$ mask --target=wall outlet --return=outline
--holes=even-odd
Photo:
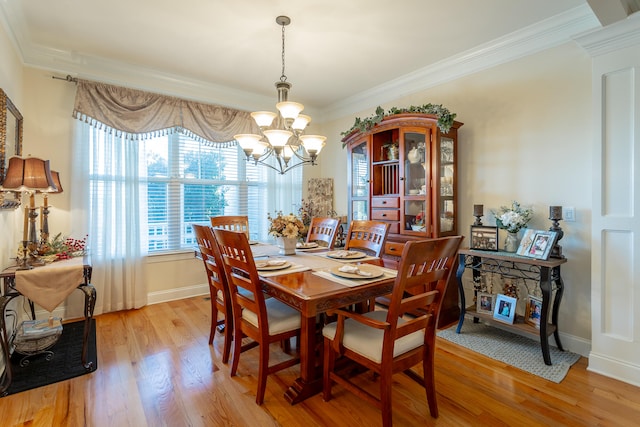
[[[573,207],[563,207],[563,217],[564,221],[569,222],[574,222],[576,221],[575,214],[575,208]]]

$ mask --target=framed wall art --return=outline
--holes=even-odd
[[[472,224],[470,232],[471,239],[470,240],[470,249],[479,250],[494,251],[498,251],[498,228],[494,226],[473,226]]]
[[[495,306],[493,314],[494,319],[502,322],[512,324],[514,323],[516,307],[517,299],[503,294],[498,294],[495,302]]]

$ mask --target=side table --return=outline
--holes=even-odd
[[[2,279],[2,285],[0,299],[0,347],[5,363],[5,373],[0,380],[0,394],[4,394],[11,383],[12,379],[11,365],[10,361],[11,353],[7,331],[5,317],[5,310],[10,301],[20,296],[23,296],[21,292],[16,289],[16,276],[17,266],[11,266],[0,272],[0,279]],[[85,369],[90,370],[93,366],[92,362],[87,362],[88,352],[88,339],[90,331],[96,299],[96,291],[94,287],[90,282],[92,272],[92,268],[89,257],[85,256],[82,263],[83,273],[83,282],[77,285],[77,289],[84,293],[84,318],[83,343],[82,347],[81,362]],[[35,305],[33,301],[28,300],[31,313],[31,319],[35,319]],[[46,269],[47,266],[35,267],[41,269]],[[58,263],[62,263],[66,261],[58,261]]]
[[[549,350],[548,336],[553,333],[558,349],[563,350],[560,340],[558,325],[558,313],[564,290],[564,285],[561,275],[560,266],[567,262],[567,258],[550,258],[546,260],[533,259],[506,252],[499,251],[495,252],[467,249],[459,249],[459,264],[456,276],[458,281],[460,304],[460,317],[456,332],[460,334],[466,313],[472,314],[476,323],[478,319],[493,320],[493,316],[477,312],[475,305],[466,306],[462,277],[466,269],[471,269],[476,280],[482,273],[492,273],[511,278],[529,280],[537,283],[542,293],[542,309],[539,328],[523,323],[517,322],[513,324],[500,323],[506,327],[516,329],[522,333],[539,338],[545,365],[552,365]]]

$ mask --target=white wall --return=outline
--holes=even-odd
[[[548,229],[552,223],[547,219],[550,205],[574,206],[576,211],[577,222],[561,222],[565,235],[561,242],[568,261],[562,269],[565,286],[565,295],[560,309],[559,324],[564,340],[563,345],[583,354],[587,354],[590,336],[590,281],[591,157],[591,65],[589,56],[573,42],[562,46],[477,73],[428,90],[402,97],[382,107],[404,107],[429,103],[442,104],[457,114],[457,119],[465,124],[459,129],[459,214],[460,232],[466,235],[473,220],[473,204],[485,204],[485,213],[515,199],[534,208],[534,215],[530,228]],[[350,128],[355,117],[367,117],[376,110],[374,105],[369,110],[326,124],[323,130],[332,141],[324,153],[323,176],[334,176],[336,182],[346,182],[346,151],[341,148],[340,133]],[[344,213],[347,209],[347,192],[345,186],[336,186],[337,212]],[[491,220],[485,216],[484,223],[489,224]]]
[[[0,26],[0,66],[0,86],[15,105],[18,110],[24,115],[23,90],[23,70],[22,63],[16,53],[3,27]],[[21,211],[17,210],[0,211],[0,259],[0,268],[4,269],[6,267],[13,264],[11,257],[15,257],[19,241],[22,235]]]

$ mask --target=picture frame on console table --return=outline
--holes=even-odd
[[[535,230],[528,230],[525,233],[522,239],[516,254],[531,258],[543,260],[547,261],[557,238],[557,234],[555,231]]]
[[[490,251],[498,251],[498,227],[494,226],[476,226],[472,225],[470,231],[470,249]]]
[[[485,292],[477,292],[477,301],[476,312],[484,314],[492,315],[494,311],[494,303],[495,295]]]
[[[494,319],[505,323],[514,324],[517,299],[503,294],[498,294],[495,302],[495,306],[493,314]]]
[[[526,307],[525,323],[538,328],[540,327],[540,322],[542,310],[542,299],[529,294]]]

